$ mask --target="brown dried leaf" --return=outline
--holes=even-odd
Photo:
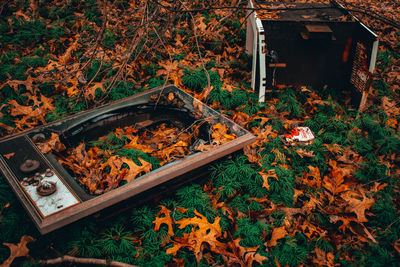
[[[314,251],[317,257],[312,259],[314,264],[317,266],[326,266],[331,267],[335,266],[334,261],[335,256],[334,255],[332,252],[326,252],[316,247]]]
[[[174,235],[173,226],[173,221],[170,215],[171,212],[172,211],[165,207],[166,206],[160,205],[161,209],[158,213],[157,216],[153,222],[155,224],[154,229],[154,231],[159,231],[159,229],[162,224],[166,224],[168,227],[168,233],[171,237],[172,236]],[[163,214],[164,214],[164,218],[159,216]]]
[[[29,249],[25,246],[30,242],[34,242],[35,240],[34,238],[30,236],[25,235],[21,237],[19,245],[15,245],[10,243],[4,243],[2,244],[10,248],[10,255],[8,259],[4,261],[1,265],[3,267],[9,267],[16,257],[24,257],[29,255]]]
[[[200,261],[203,245],[205,243],[209,244],[211,250],[215,251],[226,246],[216,239],[221,236],[220,217],[216,217],[213,223],[209,223],[206,217],[201,214],[195,210],[195,217],[191,218],[184,218],[176,222],[179,224],[179,228],[183,229],[190,224],[195,226],[190,234],[184,234],[184,238],[175,238],[174,242],[174,246],[166,250],[167,254],[171,254],[176,255],[176,252],[181,248],[185,247],[193,251],[195,254],[197,261]]]
[[[352,190],[344,193],[341,196],[348,204],[347,210],[356,214],[357,218],[359,222],[366,222],[368,221],[366,217],[365,216],[365,211],[371,208],[375,201],[374,198],[369,198],[365,195],[364,191],[361,187],[358,193]]]
[[[51,137],[44,142],[42,143],[36,143],[36,145],[43,154],[45,154],[51,151],[58,151],[56,152],[62,151],[66,148],[64,144],[60,142],[59,135],[55,133],[51,133]]]
[[[390,117],[400,115],[400,109],[398,106],[397,108],[397,103],[395,101],[391,101],[388,97],[384,96],[381,100],[382,100],[382,107],[385,113]]]
[[[150,172],[152,168],[152,164],[138,157],[139,162],[140,160],[141,165],[138,165],[133,162],[134,161],[123,156],[122,160],[124,164],[125,163],[129,166],[129,170],[127,174],[124,176],[123,180],[126,180],[128,183],[135,179],[138,176],[143,173],[148,173]]]
[[[211,135],[213,139],[213,143],[220,144],[226,143],[227,142],[236,138],[237,137],[233,134],[228,134],[228,132],[229,128],[227,126],[220,123],[216,123],[218,124],[213,125],[211,131],[212,129],[212,133]]]
[[[314,151],[310,151],[304,150],[301,148],[297,150],[296,151],[301,158],[306,157],[315,157]]]
[[[97,82],[95,83],[89,87],[85,89],[84,94],[86,99],[90,100],[94,100],[95,96],[95,93],[97,89],[99,89],[104,92],[106,90],[104,89],[103,88],[103,83],[101,82]]]
[[[141,144],[137,141],[139,141],[139,136],[127,135],[126,138],[127,136],[130,140],[130,143],[126,144],[124,147],[124,148],[135,149],[143,151],[145,153],[150,153],[154,152],[154,149],[146,145]]]
[[[323,187],[329,191],[331,192],[332,196],[328,196],[331,203],[334,199],[334,196],[338,195],[338,194],[347,190],[350,188],[348,185],[344,184],[344,176],[341,169],[338,168],[335,161],[329,160],[329,165],[333,168],[329,176],[325,176],[323,180]]]
[[[276,228],[273,229],[271,240],[267,242],[267,246],[272,247],[277,245],[277,240],[284,238],[288,233],[287,232],[284,225],[280,227]]]
[[[217,250],[218,253],[227,256],[226,264],[229,266],[234,266],[238,264],[243,267],[248,266],[253,266],[254,261],[255,261],[262,265],[263,261],[268,259],[268,258],[257,253],[259,247],[244,247],[240,245],[241,237],[228,243],[228,249],[222,250]]]
[[[262,176],[263,180],[263,187],[265,187],[268,191],[270,188],[268,181],[268,178],[275,178],[278,182],[279,180],[276,173],[274,169],[270,169],[272,170],[269,170],[265,173],[264,171],[260,172],[257,172]]]
[[[6,159],[9,159],[15,155],[15,153],[13,152],[11,153],[10,153],[3,155]]]
[[[395,240],[394,246],[395,250],[400,254],[400,239],[396,241]]]
[[[321,186],[322,180],[320,175],[320,171],[318,167],[308,166],[309,172],[303,172],[303,175],[301,179],[302,183],[302,184],[310,186],[312,188],[320,188]]]

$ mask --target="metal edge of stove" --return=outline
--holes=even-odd
[[[32,204],[2,157],[0,161],[0,169],[6,177],[9,184],[21,202],[41,234],[45,234],[117,203],[177,177],[189,171],[192,171],[213,161],[234,152],[255,141],[255,136],[242,127],[175,86],[168,86],[155,88],[139,94],[105,105],[94,110],[89,110],[34,129],[6,137],[0,140],[0,142],[5,142],[14,138],[24,136],[46,130],[54,131],[61,130],[60,127],[64,122],[70,122],[68,128],[88,120],[116,109],[134,105],[146,103],[154,93],[166,93],[171,92],[178,93],[183,100],[188,109],[194,109],[194,102],[197,102],[196,106],[202,105],[202,115],[208,117],[213,116],[214,122],[221,122],[227,125],[232,131],[238,135],[237,138],[214,148],[209,151],[195,153],[183,159],[177,160],[138,178],[131,182],[106,193],[81,202],[79,205],[73,206],[57,213],[46,218],[42,218]],[[51,162],[46,155],[40,154],[45,161],[51,165]],[[13,177],[11,180],[7,177]],[[138,99],[141,97],[145,99]]]
[[[265,93],[267,89],[267,75],[265,66],[267,61],[266,58],[266,52],[265,33],[263,28],[261,19],[257,16],[257,12],[252,12],[252,14],[248,10],[247,15],[248,17],[246,43],[246,52],[253,54],[251,88],[256,92],[258,87],[259,98],[259,102],[265,102]],[[379,36],[369,28],[356,16],[345,8],[344,6],[335,0],[330,0],[328,6],[334,7],[340,10],[345,14],[351,16],[355,21],[351,23],[356,23],[372,35],[375,39],[372,48],[369,65],[369,71],[372,75],[375,69],[379,40]],[[368,95],[372,92],[370,86],[362,92],[359,107],[359,111],[363,110],[367,100]],[[248,0],[248,8],[254,8],[254,2],[259,2],[256,0]],[[256,78],[256,72],[259,76],[259,79]],[[257,65],[259,65],[259,70],[257,70]]]

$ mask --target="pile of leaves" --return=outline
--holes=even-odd
[[[379,34],[381,42],[372,94],[363,113],[349,105],[349,93],[332,88],[293,87],[267,93],[265,103],[258,103],[258,95],[249,89],[252,57],[245,53],[246,2],[238,0],[226,1],[70,1],[19,1],[0,5],[0,32],[0,127],[2,136],[52,121],[89,108],[167,83],[175,84],[257,135],[257,141],[240,154],[211,165],[207,182],[190,184],[167,196],[110,218],[90,217],[44,236],[38,234],[3,178],[0,184],[0,241],[0,262],[5,261],[10,255],[9,247],[13,247],[8,264],[18,255],[30,256],[13,260],[17,264],[33,265],[42,259],[50,259],[62,255],[107,259],[137,265],[206,265],[277,266],[324,265],[397,266],[400,259],[399,181],[400,147],[399,69],[400,37],[398,22],[400,7],[394,1],[338,1],[357,11],[361,20]],[[131,178],[127,174],[139,167],[156,168],[157,163],[170,160],[165,154],[159,159],[155,150],[145,154],[120,154],[134,138],[134,133],[120,128],[113,136],[122,142],[113,143],[104,138],[96,145],[83,143],[71,150],[71,158],[96,159],[95,153],[104,153],[102,176],[111,177],[112,169],[119,169],[116,179]],[[308,126],[316,137],[310,145],[287,145],[281,137],[297,126]],[[90,171],[79,164],[70,168],[77,172]],[[120,146],[114,154],[107,155],[108,147],[116,145]],[[233,7],[217,9],[218,5]]]
[[[140,130],[131,126],[127,126],[123,128],[117,128],[105,136],[100,137],[97,141],[91,141],[87,150],[85,142],[81,142],[77,147],[70,148],[65,152],[66,156],[60,155],[59,160],[62,164],[72,171],[78,181],[88,190],[90,194],[101,194],[117,187],[124,181],[128,183],[138,177],[174,160],[185,157],[197,151],[204,151],[209,149],[216,145],[222,144],[235,138],[235,134],[229,134],[229,130],[226,126],[219,123],[212,125],[210,129],[210,141],[194,142],[199,139],[199,127],[207,120],[201,120],[186,129],[164,123]]]

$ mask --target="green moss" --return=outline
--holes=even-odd
[[[85,18],[86,18],[90,21],[96,23],[97,26],[101,26],[102,22],[102,15],[97,4],[97,1],[95,0],[90,0],[86,1],[86,7],[87,7],[84,13]]]
[[[103,47],[104,45],[106,49],[114,48],[115,44],[118,40],[119,38],[114,32],[110,31],[106,31],[106,33],[105,33],[102,41]]]
[[[304,112],[304,111],[300,105],[300,104],[296,98],[295,90],[288,88],[281,92],[277,106],[278,111],[285,112],[289,112],[289,114],[293,117],[298,117],[305,113]]]
[[[286,265],[291,266],[296,266],[301,265],[308,255],[308,252],[306,248],[302,246],[299,246],[297,239],[287,236],[285,238],[278,241],[278,245],[273,249],[272,255],[276,257],[281,265],[282,266]]]
[[[185,69],[182,78],[182,82],[186,87],[199,93],[208,85],[208,82],[206,73],[200,68],[196,70],[190,69]],[[217,90],[221,88],[222,84],[222,82],[218,74],[214,72],[209,70],[208,72],[210,80],[211,85]]]
[[[135,163],[136,164],[140,165],[141,164],[138,158],[140,158],[152,164],[152,170],[156,169],[160,167],[160,161],[157,159],[153,157],[152,157],[145,153],[139,150],[133,149],[122,149],[118,151],[117,152],[118,155],[127,157],[133,160]]]
[[[109,94],[110,97],[112,101],[114,101],[133,95],[137,93],[138,91],[134,88],[134,84],[132,82],[128,82],[118,81],[111,90]]]
[[[240,238],[242,239],[240,243],[240,245],[244,246],[245,247],[253,247],[262,246],[263,242],[262,237],[264,233],[264,231],[268,232],[269,230],[269,226],[265,224],[258,222],[260,221],[252,222],[249,218],[245,217],[242,217],[237,219],[237,230],[235,233],[234,238]]]

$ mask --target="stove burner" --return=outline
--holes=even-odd
[[[39,134],[35,134],[32,138],[32,141],[37,142],[42,142],[46,140],[46,136],[42,133],[37,133]]]
[[[128,98],[77,114],[37,128],[0,139],[0,169],[38,229],[43,234],[47,233],[87,216],[117,204],[130,203],[130,198],[135,197],[135,201],[148,197],[152,199],[160,194],[160,190],[170,190],[170,186],[179,186],[201,176],[204,171],[208,170],[207,164],[237,151],[254,141],[255,137],[241,127],[173,85],[153,89]],[[197,120],[199,122],[198,135],[187,142],[189,152],[183,157],[178,157],[151,171],[100,195],[90,195],[76,179],[76,174],[61,165],[57,158],[63,156],[62,150],[44,141],[55,134],[60,138],[55,143],[62,143],[69,149],[83,142],[89,142],[105,135],[112,129],[122,129],[129,126],[141,136],[166,123],[184,131],[178,132],[185,136]],[[210,143],[210,127],[218,124],[223,125],[235,138],[224,143],[214,145]],[[51,145],[50,149],[40,149],[42,145]],[[11,159],[4,156],[10,153],[16,153]],[[172,142],[179,141],[180,135]]]
[[[54,175],[54,174],[50,169],[46,169],[45,177],[46,175],[46,177],[50,177]]]
[[[48,196],[54,193],[57,189],[56,183],[51,181],[44,181],[40,182],[36,189],[38,194],[42,196]]]
[[[34,171],[38,169],[40,165],[39,161],[35,160],[27,159],[22,165],[21,163],[20,170],[25,173],[29,173]]]

